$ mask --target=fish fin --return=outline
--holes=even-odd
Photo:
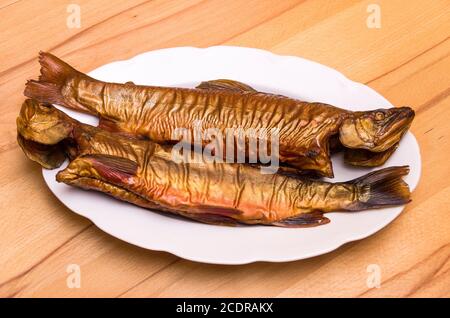
[[[124,183],[131,177],[135,176],[138,168],[138,164],[134,161],[127,158],[120,157],[111,155],[95,154],[85,155],[81,158],[88,161],[92,166],[100,175],[101,177],[110,182],[117,183]]]
[[[356,166],[374,167],[382,165],[388,160],[393,153],[398,147],[400,143],[397,143],[390,148],[382,152],[372,152],[368,150],[364,149],[354,149],[346,148],[344,154],[344,159],[345,163]]]
[[[294,216],[271,224],[273,225],[283,227],[294,227],[292,228],[301,227],[310,227],[317,226],[329,223],[331,221],[327,217],[323,216],[323,212],[316,210],[308,213],[304,213],[296,216]]]
[[[242,214],[242,211],[238,209],[233,208],[216,206],[204,205],[198,205],[194,208],[198,211],[202,212],[202,213],[219,215],[228,216],[236,216]]]
[[[201,82],[196,88],[198,89],[219,90],[225,90],[237,92],[257,92],[257,91],[248,85],[237,81],[225,79],[216,79],[218,80],[213,80]]]
[[[179,212],[180,215],[184,216],[189,218],[203,223],[223,225],[235,225],[239,223],[239,221],[233,218],[243,213],[238,209],[227,207],[216,206],[208,205],[196,205],[194,206],[188,206],[179,208],[182,211],[186,211],[193,210],[196,212]]]
[[[30,80],[26,83],[24,93],[25,96],[35,99],[41,102],[53,103],[70,108],[87,112],[90,112],[86,107],[78,103],[67,101],[62,94],[61,90],[67,81],[72,78],[77,76],[88,77],[88,76],[79,72],[63,61],[49,53],[40,51],[39,56],[39,62],[41,66],[39,80]]]
[[[334,176],[332,162],[329,155],[327,148],[316,147],[312,147],[309,151],[300,156],[296,153],[284,151],[285,152],[280,152],[279,158],[281,162],[288,166],[298,170],[302,173],[306,171],[314,171],[319,175],[324,177],[333,178]]]
[[[39,101],[40,102],[51,103],[65,106],[64,105],[64,100],[60,92],[61,87],[57,85],[52,83],[44,82],[33,80],[28,80],[25,86],[24,95],[28,97]]]
[[[99,119],[98,128],[99,128],[106,131],[115,133],[119,131],[120,131],[120,129],[115,122],[100,116]]]
[[[199,222],[208,224],[217,225],[222,225],[235,226],[240,223],[239,222],[231,217],[225,215],[210,213],[181,213],[179,214],[183,216]]]
[[[359,178],[349,181],[358,187],[358,200],[351,206],[351,210],[357,210],[404,204],[410,202],[410,190],[408,184],[401,178],[409,173],[409,166],[399,166],[397,167],[391,167],[372,172]]]

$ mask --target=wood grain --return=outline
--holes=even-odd
[[[450,167],[450,38],[450,4],[449,0],[419,1],[385,0],[381,1],[327,0],[229,0],[121,1],[117,0],[77,1],[81,9],[81,28],[70,29],[66,25],[68,1],[48,1],[0,0],[0,93],[3,103],[0,119],[0,212],[0,296],[65,297],[84,296],[137,297],[160,296],[208,296],[291,297],[295,296],[410,297],[450,297]],[[277,53],[301,56],[334,67],[350,78],[367,84],[377,90],[396,105],[410,105],[418,112],[412,130],[420,143],[423,168],[420,184],[413,194],[413,201],[393,223],[370,238],[348,244],[329,254],[306,260],[281,264],[259,263],[240,266],[223,266],[194,263],[163,252],[147,251],[117,240],[99,230],[87,220],[71,212],[54,198],[43,182],[39,168],[24,157],[16,144],[15,121],[23,96],[24,81],[38,75],[37,51],[48,49],[84,71],[115,60],[128,58],[148,50],[185,45],[204,47],[219,44],[258,47]],[[381,12],[381,29],[371,29],[366,26],[367,8],[370,3],[380,4]],[[81,288],[67,288],[68,264],[79,264],[81,271]],[[375,263],[381,270],[381,288],[369,288],[367,267]]]

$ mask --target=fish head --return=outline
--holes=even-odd
[[[16,121],[17,125],[18,134],[25,139],[38,143],[46,145],[54,145],[58,143],[62,140],[68,137],[73,130],[73,120],[50,104],[44,104],[31,99],[26,99],[23,104],[19,116]]]
[[[59,167],[66,159],[67,148],[63,141],[65,138],[69,137],[73,130],[73,120],[62,112],[50,105],[46,104],[42,104],[34,100],[26,99],[23,104],[17,122],[17,133],[18,131],[17,141],[20,146],[28,158],[38,163],[45,168],[52,169]]]
[[[409,128],[415,115],[414,111],[409,107],[398,107],[400,108],[380,109],[371,111],[355,112],[353,117],[346,118],[340,128],[339,134],[339,138],[341,142],[345,147],[355,149],[365,149],[374,152],[382,152],[396,145]]]

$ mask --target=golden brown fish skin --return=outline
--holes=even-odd
[[[113,130],[144,136],[156,142],[178,141],[173,139],[174,129],[181,127],[188,128],[192,131],[196,121],[201,121],[201,129],[218,128],[224,132],[227,127],[238,127],[242,129],[268,129],[281,127],[279,144],[280,154],[280,161],[305,170],[317,170],[326,176],[332,177],[332,167],[328,152],[328,137],[338,132],[341,123],[348,112],[325,104],[300,102],[283,96],[251,92],[246,93],[223,90],[213,90],[154,87],[147,87],[99,82],[83,78],[75,78],[70,80],[63,92],[70,104],[81,104],[91,112],[102,117],[101,126],[106,127],[105,120],[115,123]],[[122,96],[127,96],[126,102]],[[128,106],[123,108],[125,102]]]
[[[196,215],[203,216],[206,212],[234,219],[240,223],[255,224],[271,224],[312,212],[349,211],[361,209],[360,200],[364,198],[359,185],[348,183],[331,183],[303,178],[296,178],[278,174],[261,174],[258,168],[242,164],[188,163],[177,163],[172,160],[170,149],[148,141],[130,141],[123,137],[119,137],[111,133],[88,128],[84,125],[73,135],[79,146],[79,154],[66,169],[59,173],[56,180],[83,187],[84,182],[80,182],[79,177],[100,180],[126,190],[141,198],[150,206],[165,211],[188,214],[192,219]],[[127,159],[136,164],[136,171],[112,173],[111,168],[114,164],[105,164],[104,158],[110,156]],[[123,193],[115,196],[123,199]],[[126,201],[137,203],[133,198]],[[113,195],[118,193],[112,190]]]
[[[176,128],[186,128],[192,131],[197,121],[201,121],[201,129],[217,128],[225,135],[226,128],[254,129],[279,128],[279,161],[298,169],[315,171],[324,176],[332,177],[333,173],[328,142],[331,136],[338,134],[343,145],[352,148],[358,148],[379,152],[385,151],[397,142],[407,130],[415,114],[410,108],[381,110],[366,112],[352,112],[322,103],[308,103],[283,96],[258,92],[247,85],[229,80],[220,80],[204,82],[195,89],[140,86],[128,83],[124,84],[108,83],[96,80],[78,71],[49,53],[40,53],[41,73],[40,81],[28,81],[24,94],[43,102],[51,102],[100,116],[100,126],[108,130],[147,137],[154,141],[162,143],[178,141],[173,135]],[[378,164],[375,159],[372,164]]]
[[[176,128],[187,128],[192,130],[195,122],[200,120],[202,129],[218,128],[224,133],[225,128],[256,129],[280,128],[279,151],[279,161],[304,170],[315,170],[326,176],[332,176],[332,168],[328,148],[328,137],[337,133],[341,122],[350,112],[326,104],[301,102],[284,96],[257,92],[241,84],[235,89],[212,89],[214,83],[203,83],[196,89],[139,86],[131,84],[106,83],[91,78],[75,70],[70,66],[47,53],[42,53],[40,58],[43,66],[40,82],[30,81],[24,93],[41,101],[55,103],[71,108],[94,114],[100,117],[100,125],[105,128],[143,136],[157,142],[178,141],[173,139],[173,133]]]
[[[409,188],[400,178],[408,172],[406,166],[384,169],[355,180],[343,183],[332,183],[278,174],[261,174],[258,168],[243,164],[197,163],[178,163],[173,160],[171,147],[159,145],[150,141],[131,139],[94,127],[77,122],[52,106],[40,104],[35,101],[26,101],[17,122],[19,135],[46,141],[45,136],[39,135],[38,127],[42,128],[42,135],[49,135],[57,145],[66,146],[66,152],[71,159],[69,166],[57,174],[58,181],[86,189],[91,189],[103,192],[122,200],[141,206],[177,214],[207,223],[222,224],[231,224],[235,223],[276,225],[281,226],[312,226],[324,224],[330,221],[321,214],[331,211],[354,211],[367,209],[372,207],[405,203],[409,201]],[[24,152],[34,161],[45,160],[47,156],[32,156],[32,148]],[[61,126],[71,128],[61,130]]]
[[[161,158],[157,152],[137,159],[144,160],[150,164],[142,168],[139,161],[136,175],[111,181],[111,177],[98,163],[96,157],[80,156],[71,163],[68,168],[58,174],[57,180],[71,184],[75,180],[79,182],[75,176],[80,176],[101,180],[115,184],[121,189],[125,189],[149,202],[157,202],[158,206],[175,213],[181,212],[192,214],[212,213],[230,217],[239,222],[251,224],[269,224],[319,209],[324,212],[335,210],[345,210],[352,205],[357,190],[355,186],[326,184],[318,181],[302,180],[279,175],[262,175],[257,169],[239,164],[177,164],[172,161]],[[134,203],[133,199],[129,200]]]
[[[293,216],[318,210],[325,211],[351,210],[358,191],[357,186],[344,184],[334,184],[306,179],[295,178],[277,174],[262,174],[258,168],[242,164],[198,163],[177,163],[172,160],[170,149],[148,141],[134,141],[81,124],[74,131],[73,136],[77,142],[79,152],[76,159],[72,161],[68,168],[58,174],[58,181],[71,183],[70,179],[76,175],[107,181],[112,181],[107,169],[99,164],[99,156],[113,156],[130,160],[138,165],[135,173],[125,178],[114,179],[112,183],[135,194],[149,202],[156,203],[165,210],[175,212],[196,213],[201,214],[213,210],[217,213],[224,214],[242,223],[259,224],[270,224]]]

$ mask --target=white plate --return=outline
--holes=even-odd
[[[282,262],[302,259],[330,252],[345,243],[364,238],[380,230],[396,218],[403,211],[403,206],[353,213],[331,213],[326,215],[332,220],[329,224],[312,228],[293,229],[265,226],[228,227],[208,225],[152,212],[114,199],[104,194],[85,191],[55,182],[55,175],[58,170],[43,170],[44,179],[57,198],[73,211],[92,220],[99,228],[120,239],[147,249],[165,251],[186,259],[207,263],[228,264],[241,264],[259,261]],[[119,82],[132,81],[137,84],[194,87],[201,81],[222,78],[232,79],[244,82],[261,91],[279,93],[302,100],[323,102],[353,110],[362,110],[393,107],[388,101],[369,87],[352,81],[335,70],[317,63],[297,57],[275,55],[264,50],[238,47],[218,46],[204,49],[200,48],[184,47],[165,49],[145,53],[128,60],[110,63],[88,73],[93,77],[104,81]],[[420,176],[421,165],[419,147],[412,133],[407,133],[394,154],[384,166],[409,165],[412,170],[405,180],[413,190],[416,186]],[[335,177],[334,182],[352,179],[367,173],[369,169],[350,168],[343,165],[341,156],[333,157]],[[96,125],[99,121],[94,117],[60,108],[73,117],[83,122]]]

